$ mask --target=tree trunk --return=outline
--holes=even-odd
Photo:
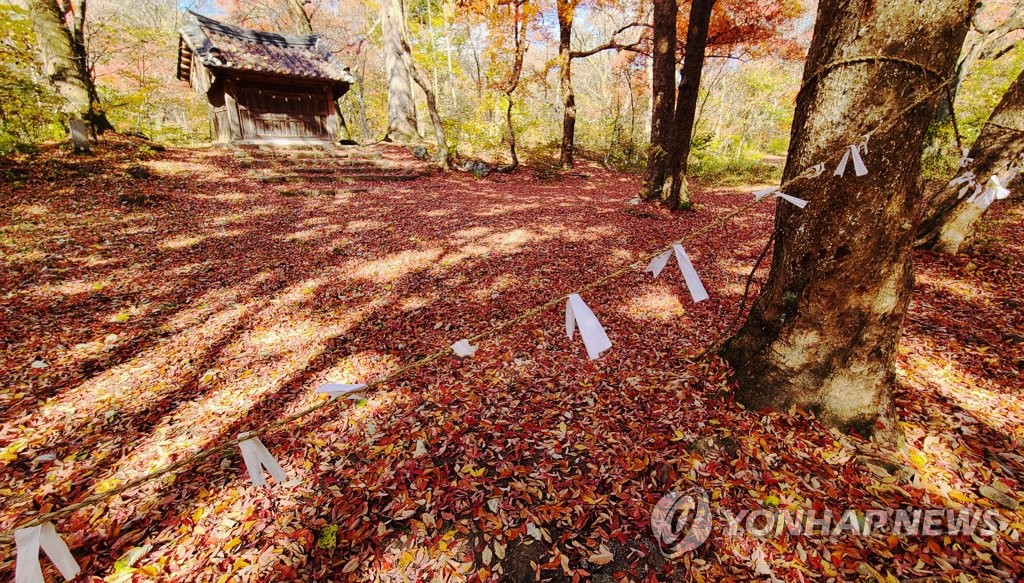
[[[914,211],[922,197],[920,173],[922,142],[942,92],[935,90],[951,74],[968,26],[972,0],[931,0],[925,10],[917,0],[821,0],[804,75],[805,87],[798,97],[784,181],[788,181],[819,162],[830,166],[824,175],[787,185],[786,192],[810,201],[803,210],[781,201],[776,208],[776,243],[770,275],[745,324],[721,351],[734,368],[738,400],[754,409],[798,406],[815,413],[824,423],[897,445],[902,439],[891,396],[896,348],[913,284],[912,255]],[[848,169],[844,178],[831,175],[846,145],[860,142],[862,134],[875,130],[865,162],[870,174],[858,178]],[[857,62],[822,70],[825,65],[850,56],[880,54],[907,59],[939,73],[941,80],[921,68],[887,60]]]
[[[560,150],[560,166],[565,169],[574,167],[574,144],[576,113],[575,98],[572,84],[571,71],[571,40],[574,14],[577,0],[557,0],[557,13],[559,25],[559,46],[558,61],[560,69],[560,91],[563,107],[563,115],[562,138]]]
[[[651,200],[660,197],[665,178],[665,170],[669,145],[667,139],[671,134],[670,129],[674,113],[676,94],[675,72],[676,24],[678,13],[677,0],[654,0],[653,21],[652,104],[650,132],[650,144],[643,186],[642,199]]]
[[[305,10],[305,6],[309,3],[309,0],[284,0],[286,10],[289,17],[290,27],[296,34],[310,35],[315,34],[309,17]]]
[[[85,1],[81,0],[76,3],[75,25],[73,30],[67,26],[63,13],[55,0],[31,0],[27,2],[32,19],[32,24],[38,43],[38,47],[46,76],[60,99],[60,112],[65,122],[70,128],[70,121],[75,119],[87,121],[95,132],[100,133],[113,128],[102,111],[98,109],[98,95],[88,70],[84,42]]]
[[[1017,2],[1009,13],[993,2],[994,9],[989,9],[989,3],[979,3],[979,10],[988,10],[1001,15],[999,22],[992,26],[987,26],[981,23],[982,18],[972,19],[973,33],[969,34],[959,54],[953,80],[950,87],[954,100],[963,81],[978,61],[998,59],[1014,49],[1021,39],[1018,32],[1024,28],[1024,4]],[[948,103],[944,100],[940,103],[935,122],[947,122],[952,118]]]
[[[685,178],[692,134],[695,118],[709,26],[714,0],[692,0],[687,35],[684,58],[668,151],[664,182],[662,189],[662,199],[667,207],[672,210],[691,207],[691,201]]]
[[[437,161],[440,168],[446,171],[451,170],[451,161],[442,120],[438,111],[434,89],[411,59],[411,49],[403,40],[403,48],[405,53],[410,56],[407,66],[414,80],[424,93],[432,123],[438,150]]]
[[[1012,167],[1024,150],[1024,72],[1022,72],[1009,88],[981,131],[968,155],[974,161],[963,170],[974,172],[978,181],[984,186],[991,176],[998,175],[1006,185]],[[972,239],[978,221],[986,211],[967,201],[968,197],[959,195],[962,184],[951,185],[947,184],[942,187],[929,202],[924,216],[917,230],[918,246],[935,251],[956,254],[964,244]]]
[[[405,29],[403,0],[382,0],[380,5],[381,13],[381,23],[384,48],[384,71],[387,87],[388,109],[388,126],[384,141],[407,142],[419,139],[417,127],[416,111],[409,70],[407,64],[412,59],[406,55],[404,47],[408,46],[405,40]]]
[[[498,170],[502,172],[510,172],[515,170],[519,164],[516,148],[516,135],[512,117],[514,105],[513,95],[518,87],[520,81],[525,54],[528,48],[528,44],[526,35],[528,22],[522,13],[522,7],[528,0],[515,0],[513,4],[513,25],[515,54],[512,69],[503,91],[507,100],[506,111],[506,124],[510,155],[510,163]]]

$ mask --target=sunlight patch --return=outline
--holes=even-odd
[[[427,250],[417,251],[411,250],[397,253],[383,259],[367,262],[363,262],[353,270],[353,276],[381,283],[387,283],[395,281],[407,275],[427,268],[434,264],[443,253],[441,248],[432,248]]]
[[[686,313],[676,291],[668,286],[658,286],[658,288],[642,295],[632,297],[625,302],[624,309],[625,314],[633,318],[644,320],[653,320],[663,322],[670,322]]]

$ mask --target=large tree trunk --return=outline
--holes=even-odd
[[[724,346],[722,353],[734,367],[738,399],[752,409],[798,406],[814,412],[827,424],[892,443],[902,440],[891,397],[896,349],[913,284],[912,255],[914,211],[922,197],[920,174],[922,142],[942,93],[935,90],[950,75],[967,29],[972,0],[930,0],[927,5],[915,0],[821,0],[804,75],[805,87],[798,97],[784,181],[792,180],[806,169],[822,161],[830,167],[823,176],[794,182],[785,192],[808,200],[810,204],[802,210],[781,201],[777,206],[775,224],[776,243],[770,275],[743,328]],[[861,142],[861,136],[872,131],[866,176],[833,177],[832,171],[846,145]],[[881,55],[914,61],[941,75],[943,80],[921,68],[890,60],[866,60],[824,69],[830,63],[857,55]]]
[[[404,52],[410,57],[407,63],[408,68],[414,79],[424,93],[432,123],[438,149],[437,162],[441,169],[446,171],[451,169],[451,158],[449,154],[444,127],[437,107],[436,96],[433,87],[411,59],[411,48],[403,41]]]
[[[380,4],[384,54],[384,71],[387,87],[388,109],[388,128],[385,135],[384,141],[407,142],[419,139],[415,105],[409,70],[407,64],[410,59],[406,53],[404,10],[403,0],[382,0]]]
[[[576,114],[575,98],[572,84],[571,69],[572,60],[571,53],[571,42],[573,22],[577,0],[557,0],[557,12],[559,27],[559,48],[558,59],[560,70],[560,91],[563,107],[563,116],[562,137],[560,151],[560,164],[562,168],[570,168],[574,166],[574,145]]]
[[[977,180],[984,184],[995,174],[1006,184],[1013,167],[1024,150],[1024,71],[1009,88],[981,131],[968,155],[974,161],[964,170],[974,172]],[[917,230],[918,246],[936,251],[957,254],[964,243],[972,239],[978,221],[986,210],[968,201],[968,197],[959,195],[962,185],[946,185],[940,189],[928,203],[924,216]]]
[[[678,9],[676,0],[654,0],[653,17],[652,104],[650,135],[650,144],[643,186],[642,197],[648,201],[660,197],[665,178],[665,171],[669,144],[667,138],[671,135],[670,128],[673,118],[676,96],[675,70],[676,24]]]
[[[691,5],[683,65],[669,145],[662,196],[665,205],[670,209],[689,208],[691,201],[685,179],[698,98],[710,20],[714,0],[692,0]]]
[[[38,47],[46,76],[60,99],[60,111],[66,125],[75,119],[87,121],[98,134],[113,128],[102,111],[98,109],[98,95],[88,69],[84,42],[85,0],[76,1],[73,30],[66,24],[65,15],[55,0],[28,0],[27,5],[31,15],[33,27],[38,43]]]

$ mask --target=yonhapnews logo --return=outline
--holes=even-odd
[[[695,487],[685,492],[670,492],[661,498],[651,511],[651,526],[662,553],[669,558],[676,558],[701,546],[711,534],[713,521],[724,526],[723,533],[726,537],[736,537],[746,534],[759,538],[766,538],[783,535],[827,538],[843,536],[868,536],[881,533],[904,537],[937,536],[992,537],[1008,528],[1009,524],[996,509],[962,508],[958,509],[942,508],[916,509],[910,508],[881,508],[865,510],[848,509],[838,514],[830,510],[765,508],[735,512],[722,508],[713,518],[707,493],[703,488]],[[1018,541],[1021,534],[1014,530],[1009,535],[1011,540]]]

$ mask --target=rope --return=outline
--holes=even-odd
[[[904,65],[918,69],[927,73],[937,79],[942,80],[943,76],[932,68],[918,62],[908,59],[884,55],[865,55],[841,59],[828,63],[817,70],[802,83],[797,95],[797,100],[806,87],[823,75],[833,69],[843,66],[854,64],[873,62],[891,62]]]
[[[743,295],[738,309],[732,320],[729,323],[709,345],[700,352],[691,357],[685,358],[694,362],[699,361],[712,352],[717,350],[724,339],[729,335],[736,325],[743,314],[749,297],[749,293],[752,286],[754,276],[771,248],[777,237],[777,233],[773,231],[772,235],[763,247],[746,279]]]
[[[1024,129],[1022,129],[1006,125],[991,121],[986,121],[984,125],[989,125],[1006,130],[1019,133],[1024,133]]]
[[[559,296],[468,338],[469,342],[475,342],[489,337],[564,301],[573,293],[580,294],[593,289],[638,268],[677,244],[687,243],[721,225],[736,216],[749,210],[762,201],[754,200],[738,207],[674,242],[660,249],[609,273],[571,292]],[[93,494],[79,501],[50,512],[39,515],[23,524],[0,534],[0,541],[9,542],[15,530],[36,526],[70,514],[82,508],[93,505],[222,452],[233,450],[243,440],[236,437],[177,461],[109,490]],[[347,399],[336,398],[322,401],[279,420],[248,431],[247,439],[261,436],[310,414],[336,406]],[[368,381],[362,392],[391,381],[411,371],[426,365],[448,354],[451,347],[446,347],[376,379]],[[949,85],[951,80],[947,80],[896,114],[893,119],[898,119]],[[781,191],[795,183],[819,175],[812,169],[808,169],[780,185],[777,190]],[[864,135],[871,136],[892,124],[882,124]],[[767,244],[753,270],[756,270],[768,249]],[[706,355],[710,351],[706,349],[699,356]]]

